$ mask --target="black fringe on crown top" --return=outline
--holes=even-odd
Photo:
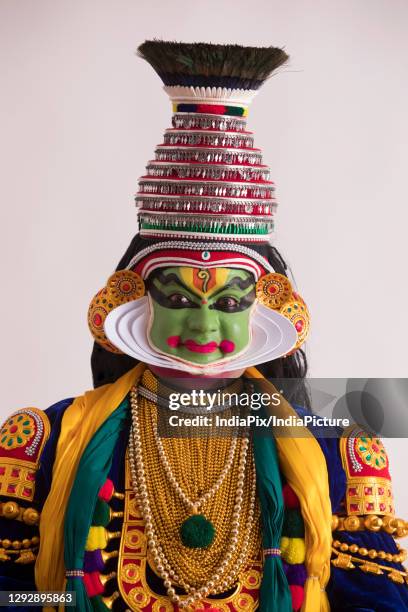
[[[263,83],[277,68],[285,63],[290,58],[283,49],[274,47],[248,47],[237,45],[225,45],[205,43],[183,43],[155,40],[147,40],[138,47],[138,55],[149,63],[167,86],[185,86],[222,87],[234,89],[258,89]]]

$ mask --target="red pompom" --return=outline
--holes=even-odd
[[[84,573],[83,580],[88,597],[92,597],[100,595],[104,592],[104,586],[100,579],[100,574],[97,572],[92,572],[88,573]]]
[[[107,479],[100,489],[98,495],[98,497],[102,500],[107,502],[111,499],[114,492],[114,487],[113,482],[109,479]]]
[[[304,589],[302,586],[296,585],[289,585],[290,590],[292,599],[292,606],[294,611],[297,612],[301,607],[303,603],[304,597]]]
[[[297,508],[300,506],[299,500],[298,498],[292,489],[288,484],[285,484],[282,491],[283,495],[284,503],[285,507],[288,508],[292,509]]]

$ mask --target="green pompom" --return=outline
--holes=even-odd
[[[191,548],[205,548],[211,545],[215,536],[215,529],[212,523],[202,515],[192,515],[181,524],[180,531],[180,537],[184,546]]]
[[[301,514],[298,509],[286,509],[285,514],[283,526],[282,535],[291,538],[303,538],[305,533],[304,526],[304,522]]]
[[[106,527],[110,521],[110,508],[108,504],[104,501],[98,498],[96,503],[95,508],[92,519],[92,526],[101,526]]]

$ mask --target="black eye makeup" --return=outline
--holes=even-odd
[[[191,308],[199,306],[192,301],[186,296],[180,293],[174,293],[168,296],[164,296],[167,302],[169,303],[171,308]]]
[[[231,313],[240,312],[250,307],[254,303],[255,299],[255,291],[254,289],[244,296],[240,298],[230,295],[221,296],[213,303],[208,307],[211,309],[218,310],[224,312]]]
[[[199,304],[195,303],[188,297],[181,292],[177,292],[171,293],[167,295],[156,286],[154,282],[150,284],[148,290],[152,298],[160,305],[164,307],[173,309],[190,308],[199,308]]]

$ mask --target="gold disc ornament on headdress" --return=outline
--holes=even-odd
[[[274,273],[263,275],[258,281],[256,287],[256,295],[259,303],[267,307],[277,311],[291,321],[295,328],[298,336],[297,342],[292,352],[298,349],[305,341],[310,329],[310,315],[307,307],[304,301],[297,293],[293,291],[292,286],[288,278],[282,274]]]
[[[122,353],[107,338],[104,331],[104,324],[107,316],[113,309],[125,303],[139,299],[145,295],[145,285],[143,280],[138,273],[129,270],[122,270],[116,272],[110,276],[105,287],[98,292],[94,297],[88,309],[88,325],[92,335],[97,343],[107,350],[114,353]]]

